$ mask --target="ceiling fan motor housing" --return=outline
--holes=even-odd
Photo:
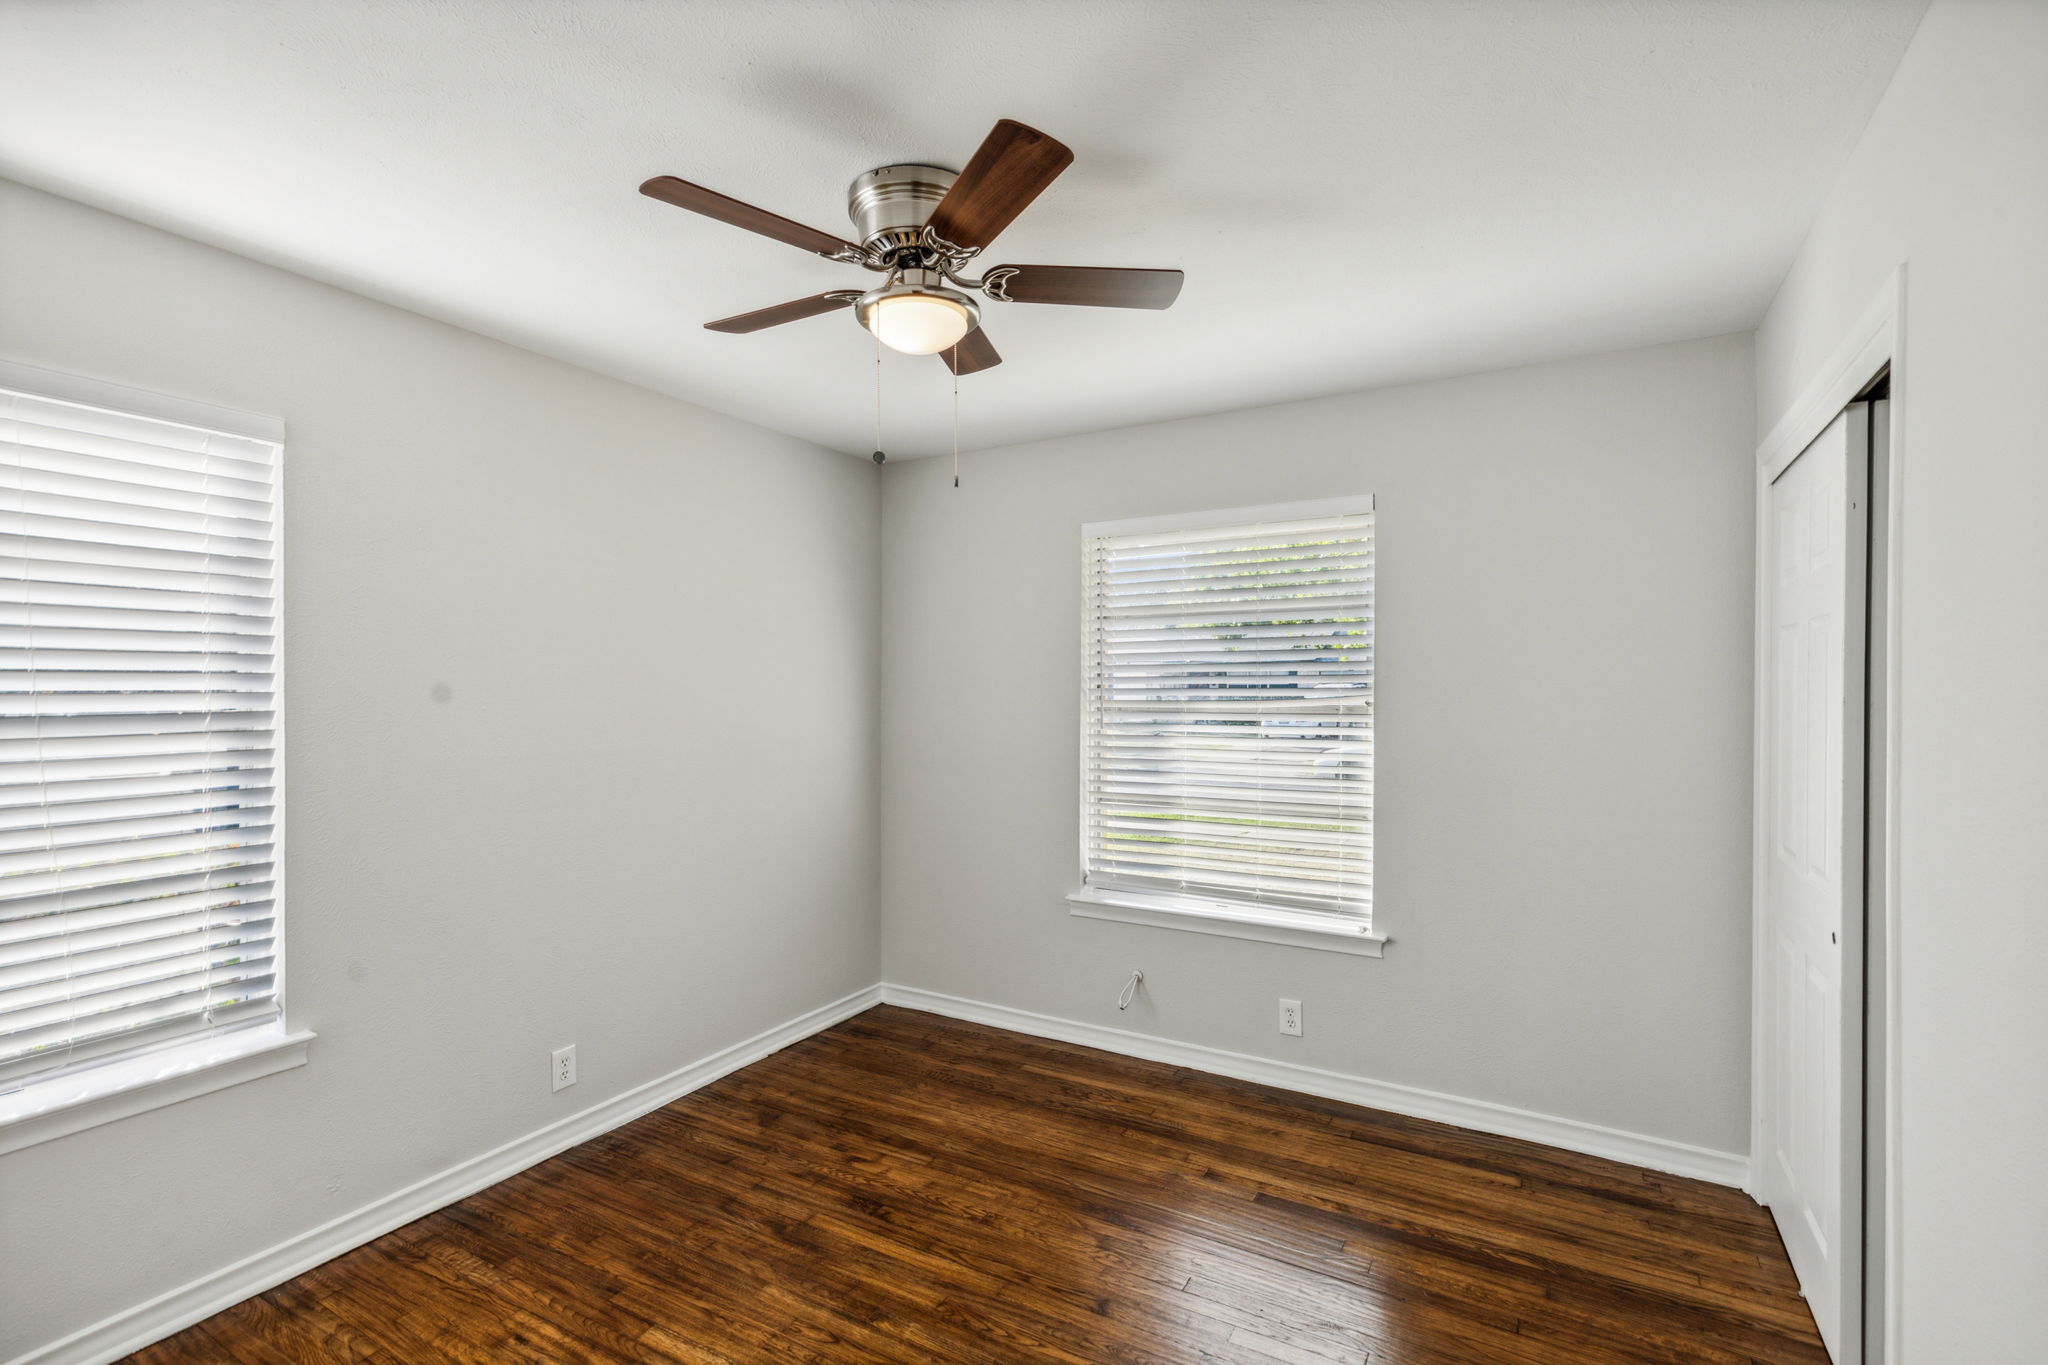
[[[924,226],[957,177],[957,172],[922,163],[900,163],[875,168],[854,179],[848,190],[848,211],[864,247],[880,256],[917,244]]]

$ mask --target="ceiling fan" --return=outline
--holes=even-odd
[[[957,376],[983,370],[1002,362],[980,325],[980,308],[972,294],[1004,302],[1163,309],[1174,303],[1184,278],[1180,270],[1024,265],[997,265],[974,279],[963,274],[971,261],[1073,162],[1071,149],[1045,134],[1011,120],[1001,120],[960,172],[922,163],[884,165],[855,178],[848,190],[848,212],[861,237],[856,244],[672,176],[658,176],[639,186],[643,194],[832,259],[864,267],[886,277],[873,289],[833,291],[706,323],[708,330],[742,334],[850,307],[883,344],[909,354],[940,354]]]

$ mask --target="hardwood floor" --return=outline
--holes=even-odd
[[[902,1362],[993,1362],[1446,1365],[1750,1365],[1826,1361],[1768,1215],[1736,1191],[1570,1153],[882,1006],[137,1353],[132,1362],[451,1361]]]

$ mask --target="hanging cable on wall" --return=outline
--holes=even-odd
[[[1133,1002],[1144,977],[1142,970],[1135,970],[1120,992],[1117,1003],[1118,1011],[1126,1011]]]

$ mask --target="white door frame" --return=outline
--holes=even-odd
[[[1769,846],[1764,821],[1768,807],[1764,661],[1767,657],[1766,545],[1762,533],[1770,484],[1888,365],[1890,369],[1890,419],[1885,538],[1884,714],[1876,719],[1885,736],[1883,771],[1869,773],[1883,831],[1880,921],[1868,930],[1883,937],[1883,979],[1865,981],[1866,998],[1882,995],[1884,1111],[1871,1119],[1883,1127],[1883,1317],[1882,1360],[1900,1362],[1902,1260],[1900,1054],[1899,851],[1900,683],[1903,544],[1905,267],[1902,263],[1758,447],[1755,519],[1757,528],[1753,800],[1751,1159],[1748,1193],[1758,1195],[1756,1165],[1764,1151],[1764,1085],[1769,1074],[1764,1054],[1766,854]],[[1862,1312],[1863,1284],[1846,1285],[1843,1302]]]

